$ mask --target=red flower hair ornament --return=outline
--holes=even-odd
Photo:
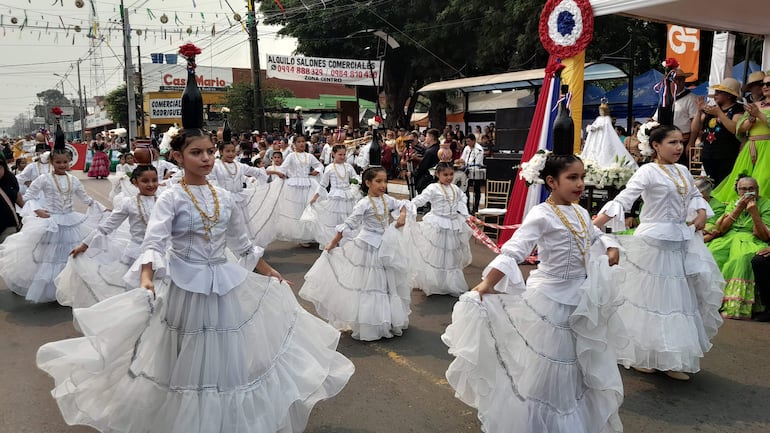
[[[191,43],[186,44],[179,47],[179,54],[186,59],[188,63],[188,67],[194,70],[196,66],[195,61],[195,56],[202,53],[200,48]]]
[[[61,116],[63,112],[61,108],[57,106],[51,109],[52,114],[53,114],[58,117]]]

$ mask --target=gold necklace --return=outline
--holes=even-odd
[[[147,220],[150,216],[145,215],[142,204],[141,203],[141,198],[142,194],[137,194],[136,198],[138,211],[141,220],[144,225],[147,226]],[[153,196],[154,199],[157,200],[157,196]]]
[[[374,217],[380,222],[384,225],[387,223],[388,219],[387,205],[384,198],[384,194],[380,196],[383,206],[383,213],[379,214],[376,204],[371,196],[367,196],[372,207],[374,212]]]
[[[688,191],[687,182],[679,169],[674,165],[674,169],[677,173],[681,181],[681,185],[677,182],[673,175],[666,169],[664,165],[657,161],[657,163],[661,170],[665,173],[675,186],[678,193],[684,201]]]
[[[449,201],[450,206],[455,203],[457,195],[456,196],[456,191],[450,185],[450,189],[452,192],[452,199],[450,202],[448,194],[445,189],[444,185],[441,183],[439,183],[440,189],[441,187],[442,192],[445,197],[447,201]]]
[[[220,204],[214,187],[208,181],[206,183],[213,197],[215,207],[213,215],[209,215],[202,209],[193,193],[190,190],[184,178],[183,177],[180,183],[185,191],[190,197],[194,205],[200,214],[204,229],[204,239],[208,241],[211,230],[219,221],[220,211]]]
[[[56,187],[60,194],[69,194],[71,190],[71,181],[69,176],[65,174],[67,182],[67,189],[63,192],[58,180],[57,176],[54,172],[53,174],[51,174],[52,179]]]
[[[337,168],[337,163],[332,163],[333,169],[335,173],[335,174],[340,180],[345,181],[347,176],[347,171],[346,169],[344,170],[343,175],[340,175]],[[344,163],[343,164],[343,168],[345,168]]]
[[[235,169],[234,172],[231,172],[227,165],[228,163],[224,161],[221,161],[224,167],[228,173],[231,177],[235,177],[238,173],[238,164],[234,162],[233,163]]]
[[[550,195],[546,200],[546,201],[564,225],[568,228],[575,238],[577,247],[583,257],[583,261],[585,264],[585,257],[588,245],[588,231],[587,224],[578,211],[574,204],[570,204],[576,215],[581,227],[580,231],[574,228],[567,218],[558,206],[553,200]]]

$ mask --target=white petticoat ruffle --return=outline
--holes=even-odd
[[[306,243],[314,242],[314,235],[312,226],[301,220],[302,214],[318,187],[318,183],[314,179],[296,178],[290,178],[285,181],[286,183],[283,194],[276,208],[277,217],[275,220],[277,224],[276,238],[283,241]]]
[[[465,279],[463,269],[472,263],[472,257],[469,244],[470,234],[470,229],[460,218],[456,218],[463,224],[458,229],[448,226],[433,224],[434,220],[426,219],[418,223],[412,224],[409,233],[410,241],[410,248],[405,251],[411,251],[411,255],[414,276],[413,287],[419,288],[428,296],[435,294],[458,296],[468,291],[468,285]],[[444,217],[440,220],[449,220]]]
[[[285,181],[277,177],[268,183],[255,185],[251,186],[245,190],[243,200],[238,203],[243,208],[249,232],[252,236],[252,242],[260,247],[265,248],[275,239],[279,226],[284,223],[278,216],[277,208],[281,201],[284,193]]]
[[[299,307],[289,286],[253,273],[245,283],[222,296],[191,293],[167,284],[167,280],[156,285],[158,299],[154,303],[149,291],[137,289],[112,297],[89,308],[74,310],[76,324],[86,336],[47,344],[38,349],[37,365],[55,379],[53,392],[66,423],[89,425],[103,432],[182,433],[194,432],[221,433],[301,432],[305,427],[312,407],[319,401],[337,395],[354,372],[353,364],[335,350],[340,333]]]
[[[663,241],[641,236],[617,236],[624,250],[621,254],[620,262],[627,272],[626,282],[620,288],[626,300],[618,311],[631,342],[625,347],[617,349],[619,362],[627,367],[631,366],[657,369],[663,371],[680,371],[694,373],[700,370],[699,360],[712,346],[710,341],[716,334],[723,321],[719,313],[725,282],[711,254],[699,234],[689,241]]]
[[[56,301],[56,287],[53,281],[65,267],[70,253],[98,224],[104,215],[103,207],[99,206],[90,206],[87,214],[72,212],[64,214],[51,214],[50,218],[24,217],[24,227],[20,232],[9,237],[0,246],[0,275],[8,288],[29,301],[40,303]]]
[[[58,275],[55,280],[57,301],[62,305],[77,308],[87,308],[110,297],[123,293],[132,288],[124,282],[123,277],[130,266],[119,261],[106,264],[101,264],[90,258],[85,254],[81,254],[77,257],[70,257],[65,267]]]
[[[616,291],[610,290],[622,277],[622,272],[608,269],[605,258],[603,282],[587,280],[582,288],[585,292],[578,307],[558,303],[536,291],[526,293],[522,296],[509,294],[485,295],[482,302],[477,291],[461,295],[454,308],[452,322],[442,337],[455,359],[445,374],[459,399],[478,410],[478,416],[486,433],[594,433],[623,431],[618,412],[623,399],[623,387],[611,341],[616,339],[608,332],[618,327],[608,325],[620,300]]]
[[[353,339],[369,341],[401,335],[408,326],[411,300],[411,277],[408,259],[403,251],[406,240],[405,235],[391,223],[383,235],[382,243],[379,249],[358,238],[352,240],[330,252],[324,251],[304,277],[305,281],[299,293],[300,297],[313,303],[319,315],[337,329],[343,331],[351,330]]]
[[[308,205],[303,212],[300,221],[309,227],[314,236],[314,241],[319,244],[319,249],[324,249],[334,237],[337,234],[336,227],[344,222],[347,217],[351,214],[356,203],[361,199],[361,194],[357,190],[349,189],[344,191],[334,190],[336,194],[323,194],[312,206]],[[340,245],[348,240],[343,238]]]

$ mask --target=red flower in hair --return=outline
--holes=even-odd
[[[201,54],[202,50],[190,42],[186,44],[179,47],[179,54],[188,60],[193,59],[196,55]]]
[[[51,109],[51,112],[56,116],[61,116],[63,112],[61,108],[57,106]]]
[[[663,66],[667,69],[672,70],[678,68],[680,65],[678,61],[674,58],[668,58],[663,62]]]
[[[374,116],[374,121],[379,124],[382,124],[383,120],[381,116],[377,115]]]

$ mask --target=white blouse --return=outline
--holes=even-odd
[[[659,240],[682,241],[691,239],[694,233],[693,227],[686,224],[688,213],[703,208],[709,217],[713,216],[713,212],[708,203],[702,196],[687,168],[678,164],[668,164],[661,167],[656,163],[649,163],[640,167],[629,180],[625,188],[599,211],[613,218],[608,224],[614,232],[625,230],[624,213],[630,210],[635,200],[641,196],[644,203],[640,215],[640,224],[636,229],[633,235],[646,236]],[[686,193],[682,197],[671,177],[682,186],[682,178],[686,186]]]
[[[29,206],[32,211],[42,209],[46,210],[49,214],[65,214],[73,212],[73,198],[77,197],[80,201],[89,206],[95,203],[93,199],[87,194],[80,180],[74,176],[67,174],[62,175],[48,174],[49,175],[38,176],[32,183],[27,190],[24,197],[26,203],[25,207]],[[45,205],[37,199],[40,197],[44,198]]]
[[[312,169],[319,173],[323,173],[323,166],[313,155],[306,152],[291,152],[285,159],[281,166],[283,167],[288,178],[286,185],[300,187],[308,187],[312,185],[309,174]]]
[[[348,236],[351,236],[358,231],[356,238],[360,239],[372,246],[376,248],[380,246],[382,235],[390,223],[390,213],[396,214],[400,213],[401,208],[406,207],[408,211],[413,212],[413,207],[408,200],[398,200],[386,194],[380,197],[365,197],[358,201],[354,207],[352,212],[343,223],[336,226],[336,231],[341,232]]]
[[[141,283],[141,264],[152,263],[156,281],[168,275],[179,288],[193,293],[224,295],[244,281],[256,265],[265,250],[252,244],[245,231],[231,229],[244,226],[242,212],[232,212],[235,204],[232,194],[220,188],[215,188],[220,207],[218,220],[211,228],[207,239],[201,214],[181,184],[172,184],[159,197],[150,217],[142,246],[142,253],[124,277],[126,282],[136,287]],[[187,185],[203,212],[210,216],[215,215],[215,199],[207,185]],[[238,264],[229,262],[225,254],[225,247],[229,248],[235,256],[239,258]]]
[[[577,216],[578,211],[586,225],[587,239],[585,246],[580,246],[576,237],[547,203],[541,203],[530,210],[521,225],[501,248],[502,253],[490,263],[484,272],[485,276],[490,268],[495,268],[501,271],[512,281],[524,282],[517,264],[523,262],[537,245],[539,262],[537,270],[531,272],[526,285],[527,292],[537,291],[560,303],[577,306],[580,298],[579,288],[586,277],[586,264],[588,251],[595,242],[601,240],[603,248],[620,247],[616,240],[604,234],[592,224],[588,212],[580,206],[559,205],[558,207],[575,230],[582,231],[582,226]],[[586,256],[580,249],[585,248]]]
[[[18,179],[20,183],[32,182],[40,176],[39,175],[52,173],[53,170],[51,165],[49,163],[33,162],[27,165],[21,173],[17,175],[17,179]]]
[[[208,177],[214,184],[232,193],[240,193],[244,188],[244,183],[248,181],[247,176],[258,180],[264,183],[267,182],[267,175],[264,169],[251,166],[238,162],[229,163],[217,159],[211,172]]]
[[[131,243],[123,253],[121,261],[129,265],[133,263],[141,252],[140,248],[145,236],[147,226],[157,199],[156,196],[139,195],[126,197],[119,201],[109,216],[102,221],[99,226],[86,236],[82,242],[89,246],[89,250],[94,249],[104,251],[110,250],[110,240],[107,236],[116,231],[127,218],[131,237]]]
[[[355,170],[350,164],[345,163],[341,164],[333,163],[326,167],[320,181],[320,184],[318,190],[325,189],[330,186],[330,189],[328,195],[331,197],[346,197],[345,193],[351,188],[350,179],[356,179],[360,184],[361,180],[360,177]]]
[[[452,184],[445,186],[437,182],[435,182],[426,187],[424,191],[412,200],[412,204],[416,207],[421,207],[430,201],[432,210],[423,217],[423,221],[444,229],[461,230],[465,224],[464,221],[468,218],[469,214],[467,207],[467,197],[456,185]]]

